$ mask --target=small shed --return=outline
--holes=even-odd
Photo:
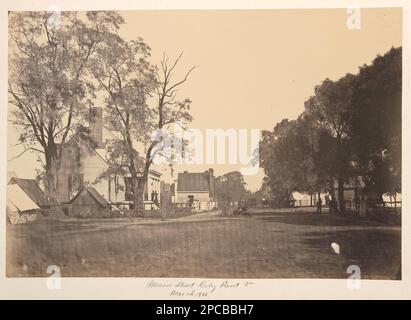
[[[90,186],[84,186],[69,202],[70,208],[69,215],[82,218],[89,217],[106,217],[110,216],[110,205],[108,201],[101,195],[100,195],[96,189]]]

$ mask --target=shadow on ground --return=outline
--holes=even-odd
[[[255,216],[267,222],[274,222],[298,225],[326,226],[385,226],[387,225],[376,221],[372,221],[352,216],[342,216],[326,214],[308,213],[299,212],[293,213],[279,213],[271,214],[271,216]]]
[[[375,274],[392,279],[401,279],[401,233],[396,230],[387,230],[364,229],[360,230],[348,230],[322,231],[307,232],[301,235],[300,239],[302,244],[307,245],[316,250],[324,252],[329,251],[345,260],[351,265],[356,265],[360,267],[361,273],[363,278],[369,278]],[[339,254],[335,253],[331,247],[331,243],[337,243],[340,250]]]

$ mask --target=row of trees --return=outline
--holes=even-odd
[[[128,42],[119,35],[120,28],[125,22],[122,16],[115,12],[100,11],[83,14],[75,12],[61,12],[57,22],[54,13],[40,12],[13,12],[9,14],[9,102],[13,107],[10,112],[10,120],[20,131],[19,143],[25,147],[23,153],[29,151],[37,153],[44,166],[44,181],[46,195],[57,199],[59,184],[58,179],[65,148],[70,140],[76,137],[88,138],[87,124],[91,108],[97,100],[105,109],[105,123],[112,129],[119,133],[111,142],[113,151],[109,160],[110,168],[106,175],[121,175],[126,171],[130,174],[134,200],[136,207],[142,205],[144,187],[153,158],[153,151],[161,143],[160,139],[151,139],[150,133],[164,129],[167,125],[177,124],[184,127],[192,120],[189,112],[191,100],[177,98],[177,90],[187,79],[193,68],[188,71],[183,78],[174,80],[174,72],[182,56],[171,62],[165,54],[159,66],[153,65],[150,61],[150,47],[140,37]],[[137,147],[138,143],[144,147],[140,151]]]
[[[304,110],[297,120],[284,120],[277,124],[271,132],[264,131],[260,144],[260,162],[265,171],[263,188],[268,189],[281,205],[287,204],[292,191],[298,191],[311,193],[325,191],[333,192],[334,181],[338,184],[337,196],[340,204],[340,212],[344,212],[344,183],[354,176],[362,176],[366,186],[366,191],[375,194],[377,199],[387,192],[401,192],[401,108],[402,86],[402,48],[393,48],[383,56],[377,56],[370,65],[361,66],[358,74],[348,74],[336,81],[326,79],[319,85],[315,87],[315,94],[306,101]]]

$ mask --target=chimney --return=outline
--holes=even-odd
[[[96,144],[97,148],[103,148],[103,136],[102,138],[103,130],[103,111],[101,107],[92,107],[91,110],[89,126],[90,135],[93,139]]]

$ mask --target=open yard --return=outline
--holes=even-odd
[[[49,276],[46,271],[48,265],[60,265],[62,276],[73,277],[91,276],[104,277],[190,277],[237,278],[347,278],[346,268],[350,265],[359,265],[363,278],[382,279],[394,279],[400,268],[401,258],[401,228],[397,226],[386,226],[375,222],[356,221],[327,214],[318,215],[306,212],[283,213],[273,212],[255,214],[250,217],[221,217],[212,212],[166,221],[132,218],[104,219],[39,220],[29,225],[7,225],[7,259],[6,264],[8,277]],[[340,246],[340,254],[336,254],[330,246],[334,242]]]

